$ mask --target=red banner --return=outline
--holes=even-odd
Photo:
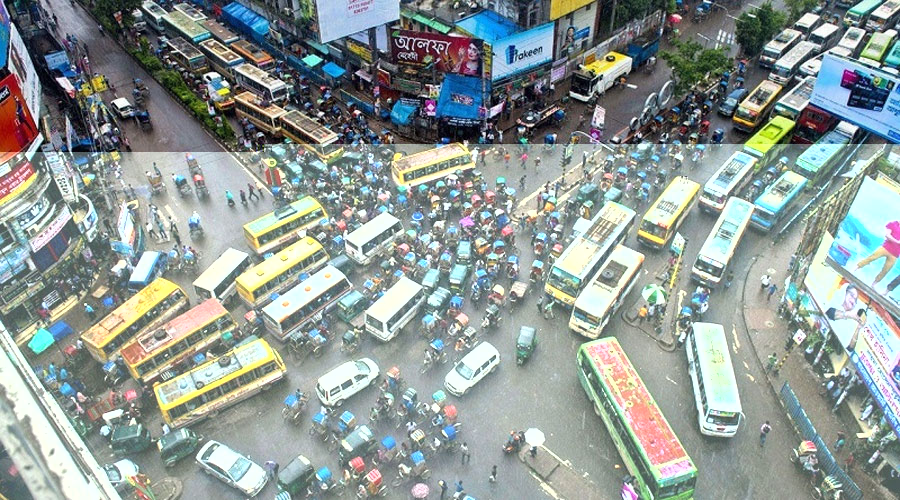
[[[394,63],[422,66],[434,63],[436,71],[444,73],[455,73],[468,76],[482,77],[483,40],[477,39],[444,35],[440,34],[405,30],[397,30],[391,33],[391,47],[392,55]]]
[[[30,162],[26,161],[17,166],[13,167],[11,171],[2,177],[0,177],[0,206],[4,203],[9,196],[15,194],[26,186],[33,178],[35,171]]]
[[[16,76],[11,73],[0,82],[0,163],[5,162],[29,146],[38,135],[38,130],[22,95]]]

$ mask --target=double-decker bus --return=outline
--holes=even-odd
[[[569,322],[569,328],[582,336],[593,339],[599,338],[605,327],[638,281],[645,256],[623,245],[617,245],[602,267],[597,271],[575,300]]]
[[[802,39],[802,33],[796,30],[789,28],[785,28],[782,32],[764,46],[759,58],[759,66],[767,69],[772,68],[775,62],[783,56]]]
[[[276,63],[274,58],[251,42],[246,40],[239,40],[231,44],[231,48],[254,66],[266,72],[274,68]]]
[[[158,278],[128,299],[99,322],[82,334],[82,339],[87,349],[96,360],[103,363],[115,357],[126,343],[137,336],[166,322],[186,310],[189,305],[188,296],[179,286],[163,278]]]
[[[691,271],[691,278],[713,288],[721,282],[752,217],[754,207],[752,203],[737,197],[731,197],[726,204],[720,216],[700,250]]]
[[[774,64],[772,70],[768,76],[769,80],[783,86],[788,86],[792,82],[794,77],[805,62],[817,54],[818,47],[814,42],[808,41],[801,41]]]
[[[791,140],[791,144],[812,144],[818,140],[838,123],[838,118],[826,111],[809,103],[801,113],[796,122],[795,130]]]
[[[247,223],[243,227],[244,235],[249,245],[258,256],[273,252],[305,235],[308,230],[316,228],[328,220],[328,214],[319,202],[311,196],[304,197],[276,210]]]
[[[720,213],[725,206],[728,198],[743,191],[753,178],[753,174],[757,169],[758,162],[756,158],[744,152],[736,151],[713,175],[704,186],[700,196],[699,205],[702,211],[710,213]]]
[[[878,32],[895,26],[900,18],[900,0],[887,0],[871,13],[866,23],[866,30],[873,32]]]
[[[234,67],[232,73],[236,85],[241,88],[256,95],[266,101],[277,103],[285,102],[289,96],[289,90],[287,84],[283,81],[273,76],[267,72],[251,64],[245,62]],[[244,57],[238,50],[233,52]]]
[[[171,428],[179,428],[204,419],[232,405],[259,393],[284,378],[287,370],[281,356],[263,339],[254,339],[240,344],[217,359],[209,360],[187,372],[165,382],[154,386],[154,393],[164,420]]]
[[[167,380],[193,366],[191,359],[195,354],[205,352],[225,334],[232,332],[236,327],[235,321],[218,300],[208,299],[171,320],[161,327],[147,332],[137,337],[121,348],[121,355],[127,368],[134,379],[150,385],[156,380]]]
[[[343,145],[338,142],[339,135],[298,110],[291,110],[280,117],[281,127],[283,136],[314,154],[327,164],[335,163],[344,153]]]
[[[643,218],[636,237],[640,243],[651,248],[658,249],[665,247],[674,235],[686,217],[697,198],[700,190],[700,185],[684,176],[676,176],[650,207]]]
[[[848,146],[852,140],[851,136],[837,129],[826,134],[817,142],[803,151],[797,158],[794,165],[794,170],[809,180],[812,185],[817,185],[831,177],[834,169],[849,152]]]
[[[281,341],[286,341],[288,337],[295,333],[304,334],[302,330],[306,325],[313,321],[317,321],[341,299],[344,295],[352,290],[352,285],[343,273],[330,264],[283,294],[262,309],[263,324],[268,332]]]
[[[791,134],[795,126],[795,122],[782,116],[776,116],[770,120],[767,124],[749,139],[744,146],[743,151],[755,157],[759,160],[761,166],[767,165],[776,159],[787,146],[790,142]]]
[[[887,54],[888,51],[897,39],[897,32],[892,29],[884,32],[876,33],[872,34],[867,44],[861,53],[859,58],[860,62],[866,63],[875,67],[880,67],[881,63]]]
[[[178,3],[173,5],[173,11],[177,11],[182,13],[193,21],[199,23],[207,19],[207,16],[197,9],[191,5],[187,3]]]
[[[554,262],[549,272],[544,291],[554,300],[569,308],[573,305],[579,293],[607,259],[616,247],[626,239],[634,221],[636,214],[632,209],[615,202],[607,202],[591,221],[591,226],[585,231],[577,236]]]
[[[397,185],[410,188],[440,180],[458,171],[467,171],[475,168],[475,162],[468,148],[458,143],[453,143],[436,148],[416,153],[392,161],[391,170],[392,178]]]
[[[730,356],[727,338],[722,325],[710,323],[694,322],[685,343],[685,348],[688,364],[688,371],[692,381],[700,431],[704,435],[723,437],[731,437],[735,435],[743,418],[738,388]]]
[[[870,15],[882,4],[884,0],[862,0],[847,11],[843,19],[843,24],[847,27],[857,27],[864,28]]]
[[[767,187],[761,195],[754,202],[754,213],[751,220],[751,225],[756,229],[767,232],[772,230],[786,215],[791,206],[796,202],[809,180],[797,173],[792,171],[786,171],[773,183]]]
[[[193,45],[181,37],[173,37],[166,42],[170,50],[169,54],[175,61],[185,69],[195,74],[200,74],[204,72],[208,69],[208,63],[206,57]]]
[[[171,37],[181,37],[195,44],[208,39],[211,37],[210,32],[184,14],[178,11],[172,11],[163,16],[163,23],[167,34]]]
[[[693,497],[698,471],[661,411],[616,338],[607,337],[583,344],[579,347],[576,358],[578,378],[583,389],[606,428],[622,458],[628,471],[635,479],[640,498],[659,500],[668,499],[687,500]]]
[[[212,37],[219,42],[227,46],[241,39],[237,34],[230,30],[220,23],[213,19],[207,19],[199,22],[199,24],[210,32]]]
[[[231,50],[224,44],[214,39],[209,39],[199,43],[200,49],[207,57],[212,68],[226,78],[230,77],[233,78],[233,69],[244,62],[242,58]]]
[[[280,137],[282,133],[280,118],[287,112],[284,109],[263,99],[257,95],[249,92],[242,92],[234,97],[234,108],[237,116],[246,118],[251,122],[259,129],[267,133],[273,137]],[[235,69],[239,68],[246,65],[241,65]]]
[[[146,23],[155,31],[159,34],[163,33],[165,29],[163,18],[167,13],[165,10],[156,3],[151,0],[144,0],[141,5],[141,9],[143,12]]]
[[[783,97],[777,101],[773,112],[777,115],[785,117],[795,122],[809,103],[815,83],[816,78],[812,76],[808,76],[802,80],[791,90]]]
[[[762,123],[774,104],[783,87],[776,83],[768,80],[764,80],[758,85],[738,107],[733,117],[733,126],[739,130],[746,132],[752,132]]]
[[[275,255],[248,269],[236,278],[236,289],[239,297],[250,308],[256,308],[269,302],[273,294],[280,293],[301,281],[300,277],[305,273],[315,272],[326,264],[329,258],[328,254],[319,242],[312,238],[307,236],[281,250]]]

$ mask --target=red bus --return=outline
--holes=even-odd
[[[797,126],[794,131],[794,134],[791,140],[791,144],[804,144],[811,145],[815,143],[823,136],[837,125],[840,119],[825,111],[810,104],[801,112],[797,120]]]

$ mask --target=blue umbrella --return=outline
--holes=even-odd
[[[645,171],[639,171],[637,174],[638,177],[643,180],[644,179],[645,179],[647,175]]]
[[[412,216],[412,220],[416,222],[420,222],[422,221],[424,217],[422,213],[417,211],[418,212],[414,212]]]
[[[649,192],[650,188],[651,190],[651,186],[650,184],[645,182],[641,185],[642,189],[643,189]]]
[[[505,194],[510,197],[515,196],[517,191],[513,188],[512,187],[508,187],[505,191]]]
[[[383,213],[387,212],[387,207],[383,205],[382,205],[378,207],[378,211],[381,213]]]
[[[398,195],[397,200],[401,205],[405,205],[407,202],[407,197],[404,195]]]
[[[623,166],[624,167],[619,167],[617,171],[618,173],[619,174],[624,175],[628,175],[628,168]]]
[[[656,163],[657,163],[660,161],[660,157],[657,155],[652,155],[650,160]]]
[[[102,303],[104,307],[110,308],[114,305],[114,301],[112,297],[108,296],[103,299]]]

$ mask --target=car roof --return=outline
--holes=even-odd
[[[499,354],[497,350],[493,345],[488,342],[482,342],[472,349],[463,359],[466,361],[471,361],[477,358],[486,358],[492,355]]]
[[[127,98],[122,97],[115,99],[110,103],[118,107],[127,105],[128,106],[130,106],[131,105],[130,100],[129,102]]]
[[[200,457],[206,457],[204,460],[220,465],[225,465],[230,466],[240,454],[228,447],[228,446],[216,441],[209,441],[200,452]]]
[[[733,97],[737,98],[737,96],[742,95],[748,91],[744,88],[738,88],[740,89],[735,89],[730,93],[728,97]]]
[[[357,373],[356,362],[357,360],[349,360],[328,371],[319,378],[318,383],[323,385],[328,386],[337,381],[342,382],[347,372],[351,370]]]

